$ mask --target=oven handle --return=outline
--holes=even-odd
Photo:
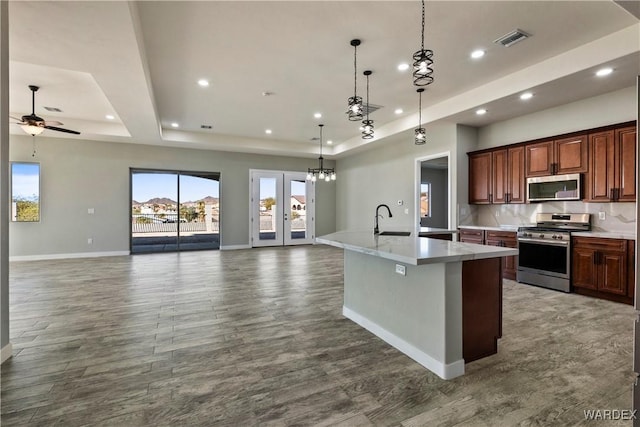
[[[544,245],[557,246],[561,246],[568,247],[570,242],[568,241],[563,241],[543,240],[527,238],[518,238],[518,242],[525,242]]]

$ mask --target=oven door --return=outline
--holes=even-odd
[[[544,241],[526,238],[518,238],[519,261],[518,270],[555,277],[566,279],[570,279],[570,246],[569,241]]]

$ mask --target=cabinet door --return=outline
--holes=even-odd
[[[598,257],[599,257],[600,281],[598,288],[600,291],[623,295],[627,294],[627,261],[625,252],[618,252],[600,251]]]
[[[507,190],[508,176],[508,163],[507,150],[496,150],[492,152],[492,195],[491,202],[494,204],[503,204],[508,202],[507,198],[508,188]]]
[[[492,156],[490,151],[485,153],[473,154],[469,154],[469,204],[487,204],[491,203],[491,176]]]
[[[572,283],[574,287],[586,288],[596,290],[597,288],[597,275],[595,259],[596,250],[585,248],[579,248],[574,246],[573,252],[572,269]]]
[[[526,177],[541,176],[552,175],[552,167],[554,155],[553,150],[553,141],[546,141],[540,143],[530,144],[525,146]]]
[[[634,298],[635,294],[635,241],[631,240],[626,241],[628,245],[627,254],[627,267],[628,271],[627,278],[627,294],[630,298]]]
[[[616,157],[617,161],[616,169],[617,175],[617,196],[616,201],[626,201],[635,202],[636,198],[636,161],[637,157],[636,146],[636,130],[635,126],[616,130],[615,135],[616,147],[619,151]]]
[[[613,131],[607,131],[589,135],[590,157],[590,169],[587,178],[586,200],[595,202],[600,201],[606,202],[610,200],[614,186],[614,135]]]
[[[510,148],[507,153],[507,175],[507,181],[508,203],[525,203],[526,199],[525,186],[525,173],[524,169],[525,157],[525,150],[523,145],[518,147]]]
[[[478,229],[468,229],[460,228],[458,237],[460,242],[472,243],[477,244],[484,245],[484,230]]]
[[[555,140],[554,145],[555,154],[554,159],[556,165],[553,172],[555,174],[559,174],[580,173],[588,171],[588,149],[587,134],[574,137]]]

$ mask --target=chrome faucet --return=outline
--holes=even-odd
[[[390,209],[388,205],[384,204],[379,204],[376,208],[374,234],[379,234],[378,218],[382,216],[383,215],[379,214],[379,208],[384,207],[388,210],[389,218],[393,217]]]

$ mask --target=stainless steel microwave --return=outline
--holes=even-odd
[[[581,190],[582,178],[581,174],[567,174],[563,175],[558,175],[527,178],[527,200],[530,202],[580,200],[582,195]]]

